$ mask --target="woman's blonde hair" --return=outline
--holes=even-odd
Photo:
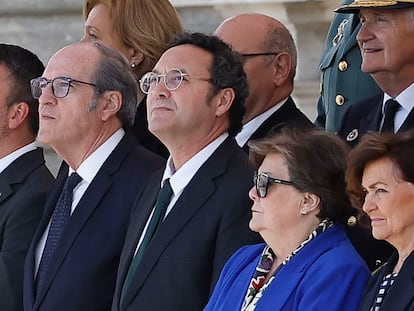
[[[105,5],[108,9],[116,33],[124,44],[135,49],[139,52],[143,54],[143,61],[138,66],[134,68],[134,74],[137,80],[146,72],[151,71],[155,64],[166,49],[169,42],[179,33],[183,31],[182,22],[176,10],[168,0],[84,0],[83,13],[85,21],[93,7],[99,4]]]

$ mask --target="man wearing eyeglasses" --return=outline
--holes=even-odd
[[[147,105],[149,128],[166,146],[170,153],[166,168],[155,173],[138,199],[133,212],[121,258],[112,310],[167,310],[172,311],[201,310],[207,302],[224,264],[234,251],[243,245],[257,242],[260,237],[249,230],[250,208],[252,204],[247,195],[253,181],[253,171],[244,152],[237,144],[234,137],[241,128],[247,89],[246,77],[239,59],[226,44],[217,38],[196,33],[192,34],[184,33],[177,37],[155,66],[152,72],[145,74],[140,81],[141,90],[148,95]],[[160,205],[158,199],[167,187],[170,191],[155,230],[152,226]]]
[[[236,138],[239,145],[248,151],[247,140],[264,138],[270,132],[279,131],[281,127],[287,126],[305,128],[313,127],[312,123],[296,106],[291,96],[297,63],[297,53],[295,44],[291,35],[284,25],[270,16],[259,14],[243,14],[226,19],[219,25],[214,34],[230,45],[242,55],[244,69],[246,73],[249,85],[249,95],[246,101],[246,113],[243,119],[243,128]]]
[[[129,65],[119,53],[98,43],[83,43],[68,46],[57,52],[50,60],[42,76],[31,81],[32,96],[39,99],[40,126],[38,136],[39,141],[52,147],[64,161],[60,169],[56,184],[45,203],[45,212],[35,233],[26,258],[24,288],[24,310],[64,310],[73,311],[110,310],[115,286],[116,272],[132,205],[136,196],[151,173],[163,165],[163,160],[138,145],[134,137],[124,131],[134,120],[137,98],[137,86]]]

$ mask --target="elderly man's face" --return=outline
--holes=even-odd
[[[67,95],[62,98],[56,97],[52,91],[51,83],[42,89],[42,93],[39,99],[39,114],[40,120],[38,138],[40,142],[49,145],[58,152],[63,148],[71,148],[75,149],[80,148],[90,135],[96,134],[99,130],[100,125],[99,120],[99,116],[96,110],[90,109],[90,105],[96,98],[94,86],[76,82],[72,82]],[[100,58],[98,50],[92,46],[80,45],[74,45],[65,48],[56,53],[50,60],[42,76],[49,80],[59,77],[66,77],[90,83],[92,83],[92,75]]]
[[[360,14],[362,26],[357,38],[361,51],[363,61],[361,67],[362,71],[372,74],[374,78],[379,77],[384,74],[406,83],[407,79],[412,81],[414,72],[414,24],[413,11],[406,9],[361,9]]]

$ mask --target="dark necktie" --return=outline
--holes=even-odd
[[[73,195],[73,190],[82,179],[75,171],[66,180],[52,215],[50,226],[44,249],[42,255],[36,279],[37,287],[37,294],[42,287],[52,258],[54,254],[63,231],[70,217]]]
[[[132,280],[138,265],[145,251],[145,250],[157,229],[160,223],[162,222],[166,212],[166,209],[169,204],[173,192],[170,184],[169,179],[167,179],[158,194],[153,213],[152,217],[149,223],[143,239],[132,261],[125,279],[122,290],[121,295],[121,301],[122,301],[129,286]]]
[[[382,125],[381,133],[394,133],[394,121],[396,113],[398,110],[400,106],[398,102],[392,99],[390,99],[385,102],[384,117],[383,127]]]

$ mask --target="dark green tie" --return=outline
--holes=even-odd
[[[160,223],[162,222],[166,212],[166,209],[169,204],[173,192],[170,184],[169,179],[167,179],[158,194],[154,209],[154,211],[146,232],[141,244],[138,249],[132,261],[127,274],[122,288],[121,295],[121,303],[132,280],[138,265],[141,260],[145,250],[157,229]]]

